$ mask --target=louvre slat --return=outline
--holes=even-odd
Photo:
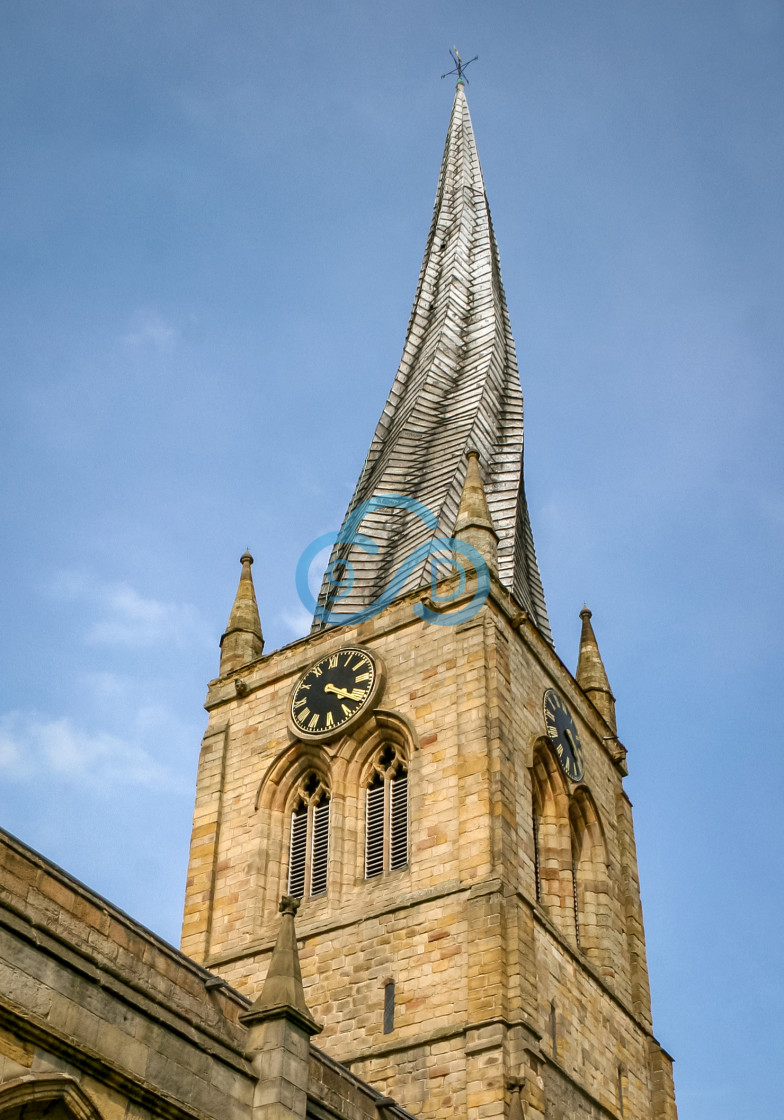
[[[288,887],[289,896],[300,898],[304,895],[305,879],[307,833],[307,809],[303,809],[292,813],[291,824]]]
[[[313,809],[313,829],[311,863],[311,896],[326,893],[329,850],[329,824],[330,802],[326,802]]]
[[[404,774],[390,782],[391,807],[390,818],[391,839],[390,844],[390,869],[394,870],[406,866],[408,862],[408,776]]]
[[[366,790],[366,834],[365,857],[365,877],[368,878],[383,874],[384,825],[384,784]]]

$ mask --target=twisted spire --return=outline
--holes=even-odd
[[[372,540],[378,549],[371,553],[350,541],[335,545],[327,573],[342,573],[339,564],[351,565],[352,589],[337,588],[325,574],[318,605],[348,615],[372,604],[382,593],[405,560],[420,546],[425,551],[400,590],[402,594],[428,585],[431,564],[425,554],[428,540],[453,536],[468,465],[467,452],[475,449],[481,457],[488,514],[498,538],[498,578],[530,616],[548,642],[552,642],[523,485],[523,400],[494,234],[463,83],[458,81],[442,162],[433,216],[401,362],[346,516],[368,499],[403,493],[426,505],[437,521],[435,529],[409,509],[374,508],[363,517],[358,531]],[[315,620],[314,631],[327,625]]]

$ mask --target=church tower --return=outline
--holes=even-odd
[[[201,750],[181,948],[253,999],[260,993],[278,932],[280,896],[299,897],[297,932],[307,1007],[322,1030],[317,1045],[418,1117],[677,1120],[670,1060],[653,1035],[631,806],[623,787],[627,753],[617,737],[614,700],[587,607],[584,611],[576,677],[554,652],[524,492],[522,396],[495,240],[462,79],[457,85],[431,224],[403,356],[322,585],[311,635],[265,655],[248,553],[222,647],[220,674],[208,687],[209,722]]]

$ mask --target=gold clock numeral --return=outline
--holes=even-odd
[[[329,738],[349,721],[359,718],[379,684],[379,671],[373,658],[359,649],[347,647],[325,655],[303,672],[295,689],[290,709],[290,721],[306,736]]]

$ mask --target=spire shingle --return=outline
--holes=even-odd
[[[379,546],[374,554],[351,542],[334,546],[329,572],[337,561],[351,562],[354,585],[338,597],[325,575],[318,605],[347,616],[370,605],[380,596],[407,557],[433,537],[452,537],[466,475],[468,451],[474,449],[481,455],[489,514],[498,537],[498,578],[531,616],[548,642],[552,641],[534,549],[523,484],[523,400],[493,229],[463,84],[458,82],[440,173],[433,217],[401,362],[346,516],[367,499],[403,493],[426,505],[437,520],[437,529],[427,525],[412,511],[379,507],[364,515],[358,530]],[[430,564],[424,555],[400,590],[404,593],[429,583]],[[317,618],[314,630],[326,625]]]

